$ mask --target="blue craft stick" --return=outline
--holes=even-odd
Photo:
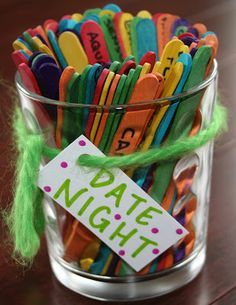
[[[58,45],[56,36],[52,30],[48,30],[47,32],[48,38],[55,53],[58,60],[60,64],[62,69],[65,69],[68,65],[68,64]]]
[[[157,41],[157,38],[156,27],[152,19],[144,18],[139,18],[136,25],[137,44],[138,54],[138,62],[139,62],[143,55],[147,53],[149,51],[154,51],[156,55],[158,59]]]
[[[111,3],[106,5],[103,7],[103,10],[109,10],[114,12],[115,13],[121,12],[121,9],[118,5]]]
[[[103,69],[102,65],[95,63],[91,68],[88,74],[87,80],[86,93],[85,100],[85,104],[90,104],[92,103],[96,87],[97,81]],[[83,130],[85,130],[89,113],[89,109],[88,108],[84,108],[83,114],[83,118],[82,122]]]

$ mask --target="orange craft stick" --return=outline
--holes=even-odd
[[[81,257],[82,253],[86,248],[92,241],[98,240],[96,236],[92,233],[85,227],[82,225],[76,220],[75,220],[72,226],[72,231],[69,237],[66,242],[65,247],[65,251],[64,258],[68,261],[76,261]]]
[[[107,109],[105,109],[101,119],[99,127],[97,131],[96,138],[95,136],[94,144],[98,147],[102,137],[106,124],[107,118],[108,120],[109,113]],[[116,88],[119,82],[121,75],[117,74],[116,74],[113,80],[108,94],[107,99],[105,103],[106,106],[110,106],[112,103]]]
[[[201,23],[197,23],[193,25],[193,28],[197,29],[198,33],[199,33],[199,37],[201,37],[206,31],[207,33],[207,29],[205,25]]]
[[[211,46],[212,48],[212,54],[206,70],[205,76],[206,78],[209,74],[213,63],[213,61],[216,56],[218,51],[219,43],[217,36],[213,34],[212,34],[205,36],[205,44]]]
[[[35,29],[40,36],[44,39],[50,49],[52,50],[52,48],[49,41],[47,36],[42,26],[40,25],[38,25]]]
[[[134,152],[138,146],[142,138],[145,131],[147,125],[151,117],[155,110],[154,106],[153,109],[146,109],[135,111],[127,111],[124,115],[113,140],[110,151],[110,155],[117,154],[128,154]],[[149,102],[155,98],[157,90],[159,89],[160,84],[159,80],[156,75],[152,74],[147,74],[138,80],[136,84],[132,95],[130,100],[128,104],[133,104],[141,102]]]
[[[74,74],[75,73],[75,69],[73,67],[69,66],[67,66],[63,71],[60,78],[59,85],[59,100],[62,102],[64,102],[66,98],[66,96],[67,86],[71,78]],[[61,148],[62,144],[62,137],[63,117],[63,107],[59,106],[57,108],[57,117],[56,136],[56,144],[58,148]]]
[[[157,34],[158,48],[159,58],[160,58],[163,52],[164,48],[167,43],[171,38],[172,29],[173,23],[180,17],[170,14],[168,14],[164,13],[159,16],[156,23],[157,30]]]

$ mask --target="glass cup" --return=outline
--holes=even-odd
[[[140,272],[136,272],[72,216],[46,195],[43,202],[46,221],[46,233],[49,256],[52,269],[56,277],[63,285],[76,292],[94,299],[115,301],[136,300],[151,298],[168,293],[186,284],[196,277],[201,270],[205,261],[211,174],[212,168],[213,142],[209,142],[204,146],[176,161],[168,161],[153,164],[149,166],[124,170],[133,180],[156,200],[191,233],[163,253]],[[127,142],[132,136],[132,130],[139,132],[139,139],[129,152],[139,150],[144,151],[143,144],[148,134],[148,130],[152,115],[161,111],[172,109],[172,119],[163,130],[154,147],[167,143],[176,111],[181,103],[191,102],[192,97],[198,99],[198,106],[190,123],[184,114],[176,128],[177,132],[183,124],[191,123],[187,135],[193,136],[205,128],[206,124],[211,122],[217,93],[217,65],[216,60],[210,75],[205,81],[188,91],[175,96],[168,97],[148,102],[142,102],[132,105],[123,105],[99,106],[55,101],[29,92],[23,85],[18,74],[16,74],[16,84],[19,96],[21,110],[28,130],[32,133],[42,133],[46,144],[51,147],[64,148],[81,134],[88,134],[88,117],[97,118],[98,127],[93,129],[93,135],[89,139],[106,154],[111,155],[120,151],[112,149],[114,137],[118,127],[125,116],[138,119],[131,119],[131,127],[122,139]],[[42,166],[51,161],[42,156]],[[62,113],[64,120],[61,126],[59,117]]]

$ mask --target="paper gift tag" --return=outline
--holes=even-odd
[[[41,189],[64,208],[96,235],[125,261],[135,270],[139,271],[154,259],[178,241],[188,234],[188,231],[183,227],[122,171],[117,168],[107,170],[98,168],[94,169],[80,166],[76,162],[79,156],[85,154],[100,156],[105,156],[102,152],[89,141],[86,137],[82,135],[66,148],[40,171],[38,184]]]

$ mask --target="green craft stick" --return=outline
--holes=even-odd
[[[138,47],[137,34],[136,30],[137,24],[141,18],[136,16],[136,18],[135,16],[131,22],[131,42],[132,52],[135,58],[137,64],[138,60]]]
[[[100,8],[94,8],[90,9],[87,9],[85,12],[84,10],[83,17],[86,17],[92,14],[100,15],[98,14],[103,10]]]
[[[178,26],[175,31],[174,36],[178,37],[180,35],[188,31],[188,28],[185,26]]]
[[[35,43],[30,34],[26,31],[24,33],[23,31],[23,36],[25,40],[29,45],[33,52],[34,51],[38,51],[37,45]]]
[[[135,61],[135,57],[132,55],[128,55],[123,61],[121,65],[122,66],[127,62],[130,60],[131,60]]]
[[[134,88],[135,85],[140,76],[140,74],[142,70],[142,66],[141,65],[137,65],[139,66],[136,66],[131,82],[130,86],[127,93],[127,97],[126,98],[127,102],[129,101],[133,92]]]
[[[121,112],[115,113],[111,131],[110,131],[108,140],[104,152],[105,150],[105,154],[108,154],[114,137],[116,131],[118,127],[124,112],[125,111],[119,111]],[[128,92],[131,85],[131,83],[135,73],[135,71],[134,69],[130,69],[122,91],[120,97],[119,101],[118,99],[118,104],[123,105],[127,104],[128,100]]]
[[[62,147],[64,148],[70,143],[74,140],[80,135],[82,134],[82,126],[80,121],[78,117],[80,118],[81,114],[81,109],[79,108],[73,108],[66,107],[63,114],[64,116],[62,131]],[[70,103],[74,103],[78,102],[79,91],[79,87],[81,75],[78,73],[76,71],[70,80],[67,87],[66,98],[66,102]]]
[[[86,93],[86,87],[88,74],[92,66],[93,65],[87,65],[81,75],[81,78],[79,84],[79,94],[78,98],[79,102],[83,104],[85,103]]]
[[[99,144],[99,149],[102,151],[104,151],[112,126],[115,114],[115,112],[110,112],[106,123],[104,132],[101,140]],[[126,75],[122,75],[117,86],[114,97],[113,98],[112,105],[117,105],[119,101],[121,94],[122,91],[124,87],[127,77]]]
[[[100,16],[100,24],[102,28],[105,38],[106,43],[110,57],[112,61],[117,61],[121,62],[122,60],[121,52],[120,49],[116,34],[113,23],[113,20],[111,16],[109,15],[103,15],[105,16]]]
[[[165,143],[168,144],[177,139],[184,137],[188,135],[192,127],[193,122],[195,117],[196,111],[200,103],[203,92],[200,92],[189,97],[183,98],[180,102],[176,112],[176,114],[169,133]],[[209,46],[203,46],[199,48],[194,57],[191,70],[183,89],[183,92],[201,83],[204,79],[205,73],[210,59],[212,54],[212,48]],[[154,174],[154,182],[152,187],[151,194],[152,198],[159,202],[163,202],[162,201],[172,176],[176,161],[171,161],[162,164],[158,166]]]
[[[111,71],[115,73],[119,73],[117,72],[119,71],[121,67],[121,63],[118,61],[113,61],[110,66],[109,69]]]

